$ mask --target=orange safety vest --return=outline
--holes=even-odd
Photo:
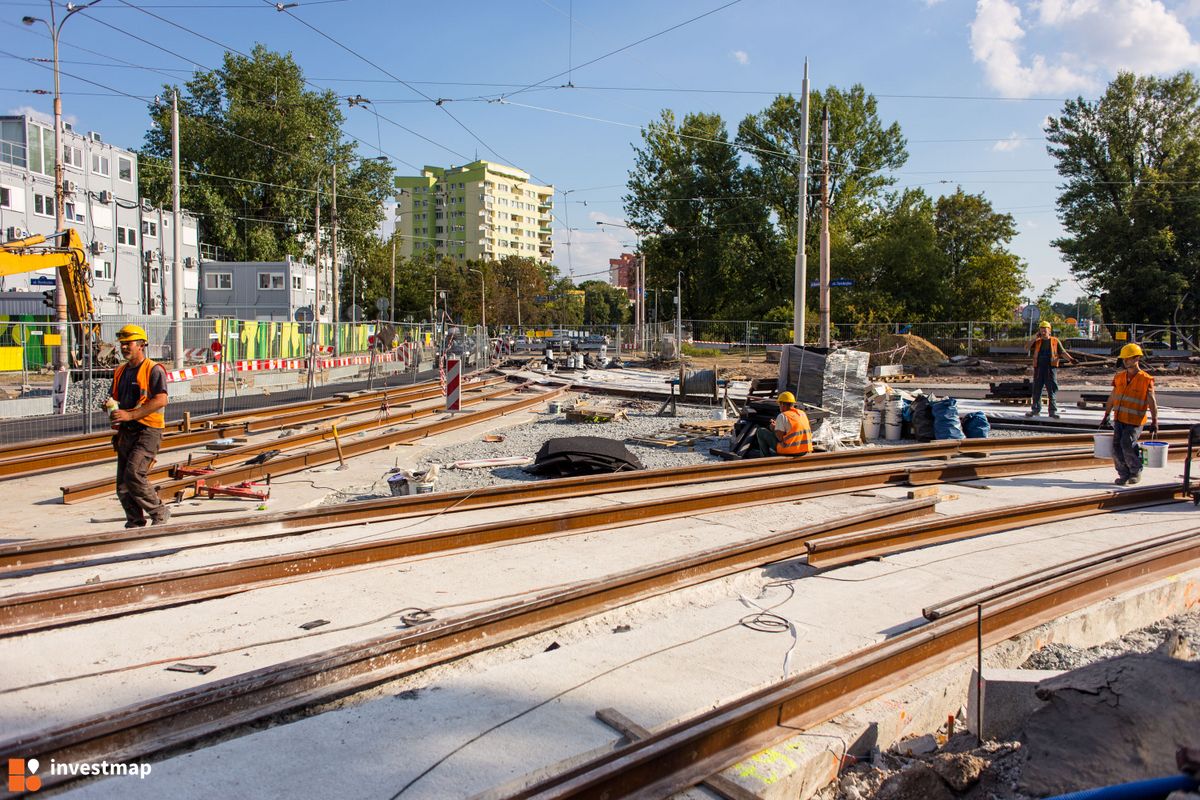
[[[149,386],[151,370],[158,364],[146,357],[139,368],[136,378],[140,391],[140,398],[136,406],[142,406],[149,398]],[[150,428],[163,429],[165,425],[164,413],[160,410],[143,417],[136,421]],[[123,372],[128,365],[128,361],[119,365],[115,370],[111,393],[112,398],[119,401],[118,389]]]
[[[1154,385],[1154,379],[1146,372],[1140,369],[1131,379],[1124,370],[1113,378],[1113,404],[1112,408],[1116,420],[1128,425],[1139,426],[1145,424],[1149,403],[1148,396]]]
[[[811,437],[811,426],[806,413],[793,408],[783,412],[789,423],[789,429],[778,442],[776,449],[777,455],[802,455],[812,451]]]
[[[1060,356],[1059,352],[1060,344],[1059,340],[1055,337],[1051,336],[1048,340],[1051,348],[1050,363],[1051,368],[1059,366]],[[1038,355],[1043,341],[1039,338],[1033,342],[1032,352],[1033,366],[1035,370],[1038,365]]]

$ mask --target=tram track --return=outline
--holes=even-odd
[[[4,752],[33,752],[62,761],[134,761],[256,721],[337,699],[447,661],[465,657],[616,608],[778,561],[803,557],[812,541],[896,527],[904,519],[919,519],[904,527],[937,526],[944,522],[928,515],[936,498],[890,503],[870,511],[736,543],[503,602],[485,610],[458,615],[294,659],[13,738],[0,744]],[[770,744],[763,736],[781,738],[792,732],[775,724],[784,709],[789,724],[812,724],[946,662],[974,644],[974,614],[957,611],[940,620],[718,710],[623,750],[629,759],[596,762],[517,796],[590,796],[595,786],[620,787],[610,797],[641,791],[656,797],[675,792]],[[988,599],[989,607],[1002,609],[987,629],[994,642],[1136,582],[1151,579],[1200,561],[1200,530],[1157,538],[1174,549],[1149,549],[1143,541],[1120,549],[1119,572],[1081,584],[1078,572],[1056,572],[1057,591],[1065,593],[1061,606],[1046,589],[1023,587],[1048,602],[1007,604],[1008,599]],[[1124,497],[1127,508],[1172,501],[1174,487],[1151,487],[1123,492],[1112,491],[1077,499],[1077,515],[1119,510],[1104,498]],[[1065,519],[1061,503],[1039,519],[1007,509],[963,516],[959,522],[977,520],[983,533]],[[663,775],[672,788],[653,782]],[[1091,558],[1087,568],[1095,570],[1099,558]]]
[[[242,435],[252,435],[349,416],[377,412],[382,408],[437,399],[443,395],[440,386],[436,383],[410,387],[382,390],[364,395],[299,404],[297,408],[282,407],[263,409],[255,414],[239,414],[237,419],[215,420],[212,425],[195,425],[165,434],[159,452],[166,453],[209,444],[219,439]],[[50,443],[44,448],[9,456],[0,455],[0,481],[31,476],[68,467],[72,468],[115,460],[110,432],[101,436],[82,439],[72,443],[64,442]],[[504,377],[497,376],[478,380],[464,386],[464,391],[475,391],[503,382]]]

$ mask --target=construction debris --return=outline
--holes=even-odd
[[[525,470],[529,473],[546,477],[561,477],[598,474],[645,469],[643,465],[621,442],[603,437],[582,436],[557,438],[546,441],[537,454],[532,465]]]

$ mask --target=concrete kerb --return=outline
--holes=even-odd
[[[976,661],[973,656],[791,738],[723,771],[722,775],[761,800],[805,800],[837,778],[843,755],[866,756],[874,748],[886,749],[905,737],[933,733],[967,704]],[[1200,568],[1121,594],[1038,627],[984,651],[984,669],[1016,669],[1035,651],[1053,642],[1087,648],[1115,639],[1129,632],[1200,605]]]

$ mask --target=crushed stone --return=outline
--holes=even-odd
[[[1127,653],[1149,653],[1162,647],[1173,634],[1179,637],[1182,647],[1189,647],[1193,653],[1200,649],[1200,609],[1168,618],[1127,634],[1112,641],[1086,649],[1058,643],[1050,643],[1032,655],[1021,665],[1021,669],[1071,670]],[[1172,647],[1174,657],[1185,657],[1178,647]]]

